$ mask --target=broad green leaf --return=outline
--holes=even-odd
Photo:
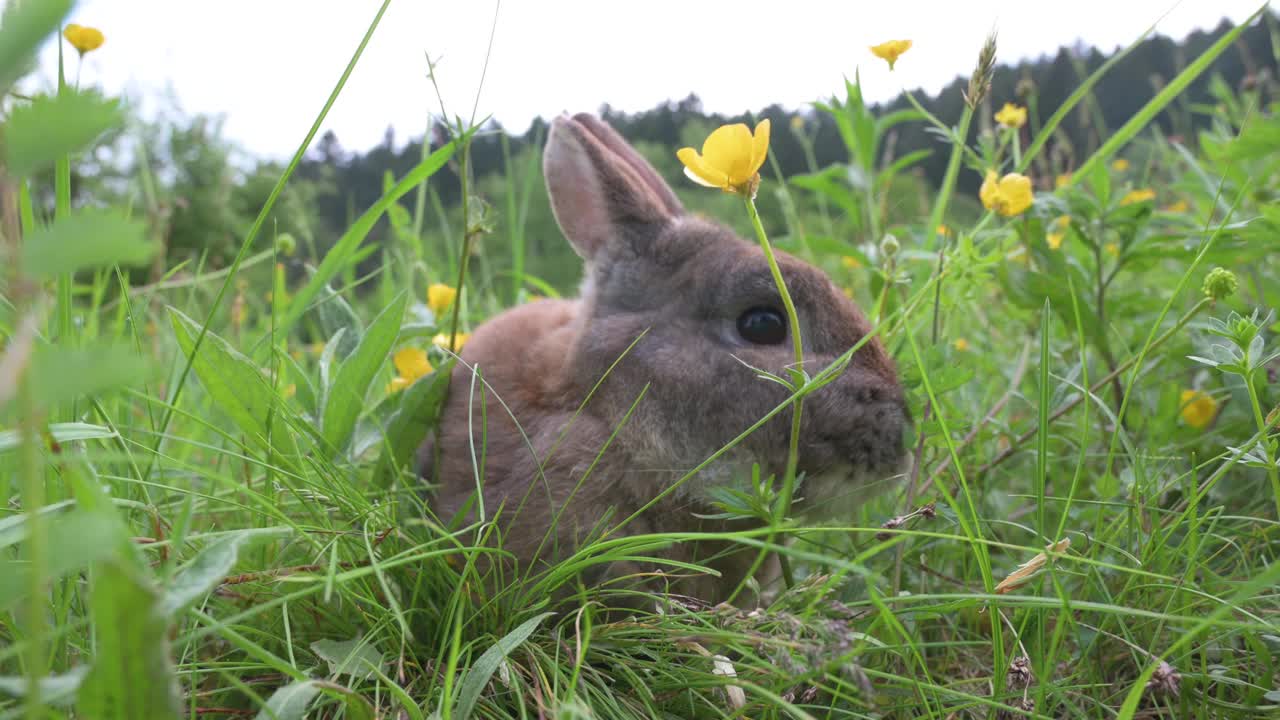
[[[352,352],[363,336],[364,326],[357,314],[346,299],[326,284],[321,289],[314,311],[323,337],[332,339],[340,333],[344,333],[336,351],[338,359],[345,358]]]
[[[333,683],[314,680],[302,680],[277,689],[268,700],[266,706],[255,716],[255,720],[303,720],[308,717],[307,712],[311,704],[321,692],[341,698],[345,704],[345,717],[355,720],[371,720],[375,717],[373,709],[368,702],[347,688]]]
[[[260,530],[241,530],[221,538],[204,548],[184,567],[177,573],[163,599],[162,610],[166,616],[171,616],[202,597],[217,586],[230,572],[236,563],[241,546],[258,536],[278,534],[274,529]]]
[[[54,440],[60,443],[111,438],[117,435],[105,426],[74,422],[52,424],[47,428]],[[5,430],[0,432],[0,453],[11,451],[18,447],[20,440],[20,433],[16,430]]]
[[[465,142],[472,131],[435,151],[413,169],[387,193],[357,219],[325,256],[316,272],[308,282],[294,297],[278,330],[285,334],[308,309],[323,287],[347,265],[377,221],[390,205],[429,178],[447,162],[461,142]]]
[[[80,689],[77,707],[79,716],[99,720],[171,720],[179,715],[181,707],[176,677],[169,650],[168,626],[159,591],[150,580],[142,576],[138,563],[117,559],[97,564],[89,607],[93,623],[95,652],[91,668]]]
[[[71,572],[80,570],[113,554],[119,548],[115,541],[119,527],[115,519],[102,513],[83,510],[76,510],[60,515],[49,527],[47,563],[44,576],[55,580]],[[29,570],[27,560],[0,559],[0,609],[6,608],[27,595]],[[27,533],[23,527],[22,537]]]
[[[455,361],[451,359],[429,376],[419,380],[402,392],[400,409],[389,419],[384,436],[384,447],[375,476],[375,483],[382,488],[390,486],[399,470],[405,467],[426,436],[438,424],[449,383],[449,376]]]
[[[36,54],[41,44],[56,34],[61,21],[71,10],[72,0],[41,0],[37,2],[6,2],[0,17],[0,97],[7,95],[11,86],[33,68]]]
[[[28,103],[15,105],[6,125],[5,138],[5,149],[10,172],[17,177],[28,177],[53,165],[57,159],[90,146],[104,133],[121,125],[124,117],[117,100],[105,98],[93,91],[77,91],[67,88],[55,96],[41,95]]]
[[[207,332],[199,354],[193,360],[192,367],[207,392],[217,406],[227,413],[246,435],[265,445],[267,437],[268,422],[274,408],[277,420],[281,409],[280,404],[273,405],[276,393],[258,367],[247,357],[237,351],[224,339],[212,332]],[[196,322],[171,306],[169,311],[177,340],[184,353],[190,358],[200,327]],[[283,430],[272,435],[288,455],[297,452],[292,443],[292,435]]]
[[[77,693],[89,669],[87,665],[81,665],[64,674],[47,676],[39,679],[39,696],[42,702],[57,706],[66,706],[74,702]],[[0,677],[0,692],[16,698],[25,698],[28,688],[28,683],[26,677]]]
[[[531,618],[512,631],[483,653],[467,672],[460,681],[458,698],[452,717],[462,720],[468,720],[484,688],[488,683],[493,674],[511,652],[528,639],[544,620],[556,613],[548,612]]]
[[[127,217],[119,211],[95,208],[83,208],[56,220],[51,224],[29,234],[23,243],[23,270],[32,275],[50,277],[82,270],[115,265],[137,265],[145,263],[153,256],[155,248],[147,239],[146,224],[140,220]]]
[[[45,346],[37,349],[31,371],[33,396],[39,405],[49,407],[70,402],[82,396],[93,395],[136,382],[144,373],[145,361],[139,358],[134,349],[124,346],[101,346],[70,349],[58,347]]]
[[[379,671],[385,671],[386,661],[382,654],[366,639],[357,637],[346,641],[324,639],[313,642],[310,646],[311,650],[328,664],[331,676],[345,674],[357,679],[369,679],[377,677]]]
[[[385,361],[398,336],[407,296],[402,292],[372,322],[357,347],[339,368],[332,386],[326,394],[321,427],[324,439],[329,446],[339,451],[346,447],[353,431],[370,385]]]

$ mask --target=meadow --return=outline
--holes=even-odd
[[[609,614],[618,590],[581,584],[582,572],[617,559],[646,558],[692,538],[675,534],[602,537],[554,567],[494,585],[480,559],[503,547],[494,517],[465,522],[437,514],[412,455],[438,424],[454,349],[484,320],[513,305],[576,292],[576,264],[562,240],[524,230],[550,224],[535,146],[483,179],[469,171],[484,119],[440,112],[442,136],[321,249],[279,226],[291,181],[378,24],[375,18],[292,160],[270,179],[223,263],[177,256],[155,232],[157,179],[142,171],[113,193],[92,180],[91,150],[129,122],[122,103],[73,82],[76,59],[97,46],[63,0],[7,4],[0,34],[0,466],[0,718],[602,718],[1245,718],[1280,712],[1280,321],[1280,86],[1273,75],[1245,85],[1213,81],[1213,101],[1188,108],[1195,132],[1173,139],[1157,123],[1244,33],[1244,23],[1186,62],[1138,111],[1067,162],[1056,152],[1064,119],[1089,110],[1111,61],[1084,75],[1062,105],[1040,108],[997,92],[998,37],[955,61],[970,72],[960,115],[942,119],[920,104],[887,114],[865,104],[858,76],[772,132],[808,148],[819,119],[838,132],[845,158],[787,179],[766,158],[751,196],[699,187],[679,176],[678,147],[642,146],[689,207],[822,268],[861,306],[898,366],[914,421],[907,438],[912,470],[845,516],[819,525],[788,513],[793,477],[769,477],[717,496],[723,516],[757,519],[760,530],[725,533],[721,540],[785,558],[789,573],[753,608],[652,594],[643,610]],[[47,95],[11,94],[44,41],[64,42],[63,85]],[[894,152],[893,139],[907,126],[926,130],[947,163],[936,187],[912,171],[923,155]],[[777,379],[799,403],[828,379],[821,369]],[[1280,26],[1265,7],[1250,21],[1270,28],[1273,65],[1280,56]],[[856,60],[877,63],[911,50],[884,46]],[[439,200],[447,170],[456,204]],[[714,127],[686,130],[696,148]],[[672,575],[704,569],[658,561]]]

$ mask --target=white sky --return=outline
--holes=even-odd
[[[1037,57],[1080,40],[1107,50],[1127,44],[1155,23],[1159,32],[1178,39],[1196,28],[1212,28],[1224,17],[1239,22],[1262,5],[1262,0],[830,0],[794,0],[711,2],[700,0],[502,0],[492,54],[479,106],[480,115],[491,114],[510,128],[522,131],[534,116],[595,109],[605,102],[631,112],[696,92],[708,110],[737,113],[778,102],[793,109],[842,89],[842,77],[860,67],[865,94],[873,101],[890,98],[905,87],[934,92],[956,76],[969,73],[987,30],[999,29],[1000,61]],[[251,153],[287,158],[300,142],[381,3],[377,0],[82,0],[70,20],[103,29],[107,43],[86,58],[81,82],[126,95],[146,111],[156,109],[156,97],[171,89],[186,112],[225,113],[227,135]],[[347,149],[365,149],[380,142],[388,124],[397,128],[397,143],[421,134],[427,114],[440,107],[426,76],[426,55],[442,58],[437,70],[448,112],[470,115],[494,16],[495,0],[394,0],[326,123]],[[911,38],[915,44],[891,74],[866,46],[895,38]],[[49,83],[57,62],[52,42],[42,52],[42,72]],[[71,52],[67,74],[74,77],[76,60]]]

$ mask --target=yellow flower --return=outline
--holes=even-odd
[[[993,169],[987,173],[986,178],[980,189],[980,199],[985,207],[1007,217],[1016,216],[1026,211],[1031,205],[1034,199],[1031,182],[1029,178],[1021,174],[1011,173],[999,178]]]
[[[1148,201],[1154,199],[1156,195],[1155,191],[1149,188],[1144,188],[1131,191],[1122,198],[1119,204],[1123,206],[1136,203]]]
[[[970,346],[968,341],[964,338],[958,338],[952,343],[955,349],[960,352],[967,352]]]
[[[1180,416],[1186,424],[1196,429],[1202,429],[1209,425],[1216,416],[1219,404],[1211,395],[1197,390],[1188,389],[1182,391],[1180,398]]]
[[[1027,108],[1018,106],[1011,103],[1005,103],[1002,109],[994,115],[994,119],[1000,124],[1007,128],[1015,129],[1024,126],[1027,120]]]
[[[393,362],[398,374],[387,386],[387,393],[397,392],[410,386],[417,380],[431,373],[433,369],[428,359],[425,351],[417,348],[405,348],[396,352],[393,357]]]
[[[104,43],[104,34],[96,28],[81,26],[77,24],[68,24],[64,29],[64,37],[78,52],[80,56],[97,49]]]
[[[1054,184],[1056,190],[1068,185],[1071,181],[1072,177],[1072,173],[1063,173],[1056,176]]]
[[[442,333],[435,335],[432,339],[432,344],[438,347],[449,349],[449,342],[450,336],[446,333]],[[459,332],[454,337],[454,347],[450,348],[455,352],[460,351],[469,337],[469,334]]]
[[[758,169],[762,166],[768,151],[770,134],[770,120],[764,119],[757,124],[754,133],[744,124],[725,125],[712,132],[704,142],[701,153],[690,147],[680,149],[676,154],[685,167],[685,174],[700,185],[753,196],[759,181]]]
[[[1069,215],[1062,215],[1054,219],[1050,226],[1053,230],[1047,234],[1046,241],[1050,249],[1054,250],[1058,250],[1065,238],[1067,229],[1070,225],[1071,219]]]
[[[876,56],[884,60],[888,63],[890,70],[893,70],[896,60],[904,53],[912,47],[912,40],[892,40],[870,47],[871,52]]]
[[[1118,256],[1119,252],[1119,245],[1114,242],[1110,242],[1105,244],[1103,249],[1105,253],[1111,256]]]
[[[1046,240],[1048,247],[1052,250],[1059,250],[1065,237],[1065,233],[1061,232],[1051,232],[1046,235]]]
[[[1176,214],[1184,213],[1189,210],[1189,204],[1184,200],[1181,199],[1162,208],[1164,212]]]
[[[1118,172],[1123,172],[1129,169],[1130,165],[1129,160],[1122,158],[1118,158],[1111,163],[1112,169]]]
[[[852,256],[843,256],[841,259],[842,266],[850,270],[855,270],[862,267],[862,263],[856,258]]]
[[[429,308],[435,316],[439,317],[450,307],[456,298],[457,294],[457,290],[450,286],[440,283],[436,283],[429,286],[427,290],[427,303]]]
[[[948,226],[944,224],[937,225],[936,232],[937,234],[948,238],[951,234],[951,230]]]

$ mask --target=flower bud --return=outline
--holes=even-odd
[[[289,257],[293,256],[296,251],[297,245],[296,241],[292,235],[288,233],[282,233],[276,239],[275,246],[278,253]]]
[[[900,243],[894,235],[886,233],[880,243],[880,252],[887,258],[892,258],[900,251]]]
[[[1238,287],[1238,281],[1233,272],[1221,267],[1216,267],[1206,275],[1203,285],[1203,293],[1214,300],[1221,300],[1235,293]]]

